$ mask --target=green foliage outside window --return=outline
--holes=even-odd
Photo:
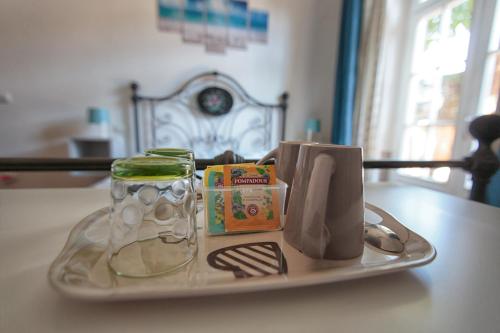
[[[463,25],[466,29],[470,30],[471,20],[474,0],[465,0],[460,4],[456,6],[451,9],[451,16],[450,21],[449,32],[452,36],[456,34],[456,30],[459,25]],[[439,14],[431,17],[427,21],[425,41],[425,50],[434,41],[440,40],[441,28],[441,23],[443,15]]]

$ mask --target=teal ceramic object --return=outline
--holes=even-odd
[[[90,107],[89,109],[88,107],[88,122],[92,124],[98,124],[109,123],[110,117],[109,118],[109,113],[106,109],[94,107]]]

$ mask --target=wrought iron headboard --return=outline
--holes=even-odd
[[[186,81],[182,86],[172,93],[161,97],[152,97],[139,94],[139,84],[135,82],[131,83],[134,121],[134,128],[135,148],[138,153],[143,152],[145,148],[151,148],[161,146],[173,146],[190,148],[194,150],[196,156],[202,158],[211,158],[229,149],[248,158],[254,158],[273,148],[280,140],[284,139],[286,115],[288,96],[286,92],[279,96],[278,103],[272,104],[261,102],[249,95],[235,79],[228,75],[214,71],[200,74]]]

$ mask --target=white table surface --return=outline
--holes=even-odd
[[[332,284],[283,290],[212,297],[133,302],[93,303],[66,299],[50,288],[46,275],[50,264],[62,248],[70,229],[83,217],[108,204],[108,191],[101,189],[0,190],[0,332],[266,332],[500,332],[500,209],[480,204],[421,188],[397,185],[367,185],[366,200],[387,210],[409,227],[429,240],[436,247],[438,255],[434,262],[426,266],[388,275]]]

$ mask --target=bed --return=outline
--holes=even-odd
[[[131,99],[133,110],[134,148],[137,153],[142,153],[146,148],[165,147],[191,148],[197,158],[212,158],[227,150],[231,150],[247,159],[257,159],[276,146],[284,137],[288,94],[285,92],[279,95],[276,103],[264,103],[249,95],[241,85],[231,76],[214,71],[203,73],[189,79],[172,93],[157,97],[143,95],[138,82],[131,83],[132,95]]]

